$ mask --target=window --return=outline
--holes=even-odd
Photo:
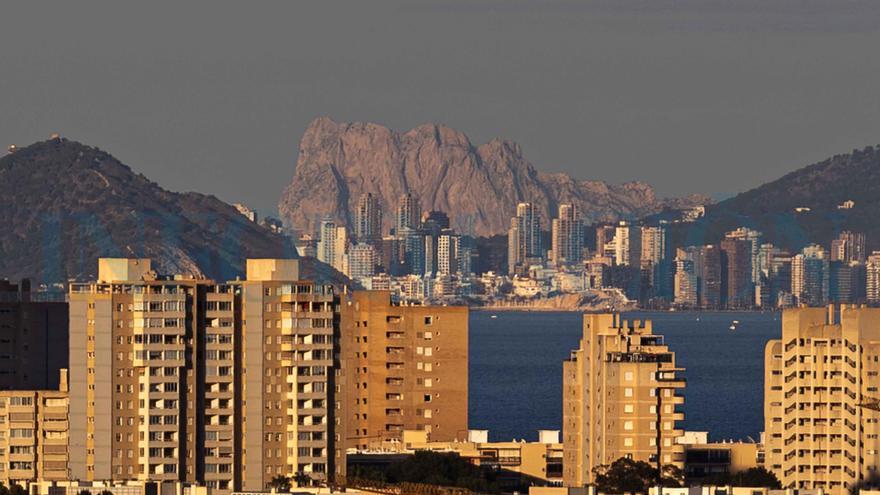
[[[625,388],[624,391],[624,396],[627,397],[633,397],[633,389],[631,388]]]

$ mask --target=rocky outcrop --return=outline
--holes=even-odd
[[[475,147],[463,133],[443,125],[426,124],[401,134],[374,123],[339,123],[327,118],[319,118],[311,123],[302,138],[293,180],[285,190],[279,204],[280,213],[287,224],[297,230],[311,232],[322,218],[329,217],[351,226],[355,204],[363,193],[369,192],[380,197],[385,214],[383,219],[385,231],[393,227],[393,212],[401,195],[411,193],[420,199],[423,210],[440,210],[448,213],[455,227],[462,232],[483,236],[506,232],[517,203],[527,201],[538,204],[544,219],[552,218],[559,203],[577,203],[587,221],[610,220],[648,215],[673,202],[677,206],[709,202],[705,197],[682,198],[670,201],[658,199],[650,185],[639,182],[614,185],[599,181],[577,180],[563,173],[539,173],[524,156],[518,143],[497,139]]]

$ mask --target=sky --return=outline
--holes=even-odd
[[[266,214],[276,214],[279,195],[293,175],[299,138],[311,120],[324,115],[339,121],[373,121],[402,131],[427,122],[443,123],[465,132],[476,145],[498,136],[518,142],[537,169],[612,182],[639,180],[652,184],[661,196],[704,193],[720,197],[748,189],[836,153],[880,143],[880,1],[673,1],[669,0],[588,2],[546,1],[409,1],[309,2],[305,1],[57,2],[3,1],[0,17],[0,143],[26,145],[55,133],[104,149],[169,190],[213,193],[225,201],[246,203]]]

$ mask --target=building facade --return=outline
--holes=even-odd
[[[465,440],[468,426],[468,307],[400,305],[392,304],[390,293],[378,291],[354,291],[342,307],[341,366],[336,380],[340,391],[336,404],[339,420],[336,424],[336,433],[341,443],[337,451],[337,476],[345,476],[345,451],[369,449],[391,440],[401,441],[404,430],[426,431],[434,441]]]
[[[355,239],[359,242],[375,242],[382,239],[382,209],[379,198],[371,193],[364,193],[358,201],[355,211],[354,218],[354,233]]]
[[[569,360],[563,363],[563,439],[564,451],[563,478],[565,486],[576,487],[593,482],[593,471],[597,466],[610,464],[622,456],[655,464],[670,464],[682,468],[684,447],[676,442],[683,433],[675,424],[684,418],[679,409],[684,400],[680,392],[685,386],[684,379],[678,375],[684,370],[676,366],[674,353],[665,345],[662,335],[653,335],[651,321],[623,322],[617,314],[585,314],[580,348],[573,351]]]
[[[247,260],[247,280],[222,284],[186,276],[157,276],[148,259],[100,259],[97,282],[70,285],[70,407],[70,472],[73,479],[125,481],[129,480],[201,483],[222,494],[237,490],[263,490],[274,476],[304,473],[320,482],[332,471],[329,394],[332,389],[333,347],[338,330],[338,299],[331,287],[299,280],[297,260]]]
[[[570,204],[561,204],[558,209],[558,217],[552,220],[551,229],[551,243],[552,261],[557,266],[575,265],[581,263],[583,259],[584,239],[584,225],[576,205]]]
[[[68,367],[68,309],[62,293],[60,298],[50,293],[31,292],[29,281],[24,280],[19,284],[13,284],[5,280],[0,280],[0,390],[17,390],[58,389],[60,370]]]
[[[536,206],[531,203],[518,203],[516,214],[511,220],[511,224],[508,233],[508,270],[511,275],[526,268],[532,263],[539,263],[543,261],[543,252],[541,236],[541,222],[539,213]]]
[[[68,436],[69,430],[67,376],[66,369],[59,372],[59,390],[12,391],[8,390],[0,391],[0,481],[9,488],[15,484],[23,486],[39,481],[62,481],[68,479]]]
[[[833,495],[844,495],[859,482],[873,477],[880,462],[880,405],[877,388],[880,369],[880,309],[831,306],[827,308],[798,308],[784,311],[782,319],[782,338],[769,341],[765,348],[765,381],[764,402],[766,465],[785,486],[801,489],[822,489]]]

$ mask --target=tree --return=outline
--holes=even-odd
[[[649,488],[656,485],[658,480],[657,469],[649,463],[628,458],[619,458],[610,465],[604,465],[598,466],[593,470],[597,491],[610,494],[629,493],[648,493]],[[662,467],[661,485],[667,487],[681,487],[683,475],[680,469],[670,464]]]
[[[499,491],[496,481],[496,473],[490,469],[473,465],[456,453],[443,453],[427,451],[418,451],[404,459],[392,462],[384,467],[367,467],[358,465],[352,466],[349,472],[354,478],[393,484],[406,483],[415,483],[464,488],[481,493],[495,493]]]
[[[100,492],[100,495],[112,495],[114,494],[110,491],[105,489]]]
[[[310,486],[312,482],[312,478],[307,474],[302,472],[298,472],[294,474],[293,480],[298,488],[299,487]]]
[[[22,486],[17,484],[13,484],[10,489],[9,492],[10,495],[28,495],[28,493]]]
[[[1,481],[0,484],[0,495],[9,495],[9,490]]]
[[[86,489],[85,489],[78,491],[78,495],[92,495],[90,491]]]
[[[706,478],[701,482],[705,485],[745,487],[751,487],[755,488],[766,487],[772,489],[781,489],[781,484],[777,477],[771,472],[762,467],[754,467],[746,470],[731,474],[727,473],[711,476]]]
[[[291,480],[289,477],[281,475],[276,475],[269,483],[269,487],[277,492],[289,492],[291,488]]]

